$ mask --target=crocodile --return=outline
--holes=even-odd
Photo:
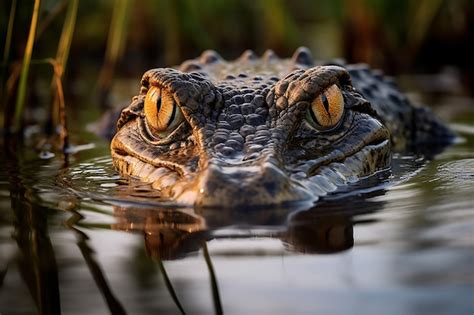
[[[426,107],[413,105],[405,95],[401,93],[393,79],[362,64],[351,65],[339,60],[320,62],[314,60],[309,49],[300,46],[290,58],[280,58],[270,49],[260,56],[249,50],[233,61],[227,61],[214,51],[208,50],[195,59],[189,60],[174,68],[158,68],[144,72],[139,93],[121,113],[117,123],[117,131],[111,142],[111,153],[114,166],[122,175],[139,178],[160,192],[160,197],[178,204],[199,207],[239,207],[284,205],[296,202],[313,202],[361,179],[389,171],[393,152],[415,151],[422,147],[439,147],[451,142],[454,134]]]

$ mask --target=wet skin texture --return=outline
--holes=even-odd
[[[269,50],[260,58],[248,50],[236,61],[225,61],[214,51],[206,51],[198,59],[186,61],[176,69],[160,68],[147,71],[142,78],[140,92],[122,112],[117,124],[117,132],[110,144],[114,166],[124,175],[137,177],[161,191],[162,198],[182,204],[209,207],[240,207],[273,205],[299,201],[313,201],[335,191],[339,187],[390,168],[391,152],[412,150],[420,146],[447,143],[452,139],[452,134],[425,107],[415,107],[400,93],[392,80],[362,65],[346,65],[339,62],[316,65],[307,49],[299,48],[290,59],[281,59]],[[182,121],[164,134],[156,133],[145,116],[145,98],[150,89],[158,89],[163,96],[165,92],[183,115]],[[342,94],[344,110],[338,123],[330,128],[314,128],[308,119],[312,103],[326,93],[335,84]]]

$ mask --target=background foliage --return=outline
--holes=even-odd
[[[48,86],[54,76],[60,74],[52,82],[63,82],[66,99],[87,95],[99,96],[98,101],[102,104],[110,103],[109,92],[115,80],[124,77],[137,78],[148,68],[175,65],[186,59],[195,57],[204,49],[216,49],[226,58],[236,58],[245,49],[254,49],[258,54],[271,47],[279,56],[289,56],[300,45],[308,46],[319,59],[342,57],[351,62],[365,62],[390,74],[425,72],[437,73],[448,64],[458,70],[465,87],[472,86],[472,72],[473,40],[474,2],[469,0],[418,0],[343,0],[325,1],[303,0],[298,1],[282,0],[166,0],[148,1],[126,0],[61,0],[23,1],[8,0],[0,2],[0,41],[3,55],[2,70],[2,115],[11,117],[9,110],[22,94],[17,92],[21,66],[25,57],[34,4],[40,2],[39,15],[31,58],[31,70],[27,74],[26,103],[37,104],[43,102],[57,102],[57,93]],[[9,22],[12,26],[11,45],[8,44]],[[469,88],[464,88],[464,93],[473,94]]]

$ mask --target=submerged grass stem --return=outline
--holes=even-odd
[[[158,265],[161,272],[167,288],[172,298],[179,310],[180,310],[181,314],[185,314],[184,308],[182,306],[178,298],[170,280],[168,276],[165,268],[163,263],[161,259],[158,260]]]

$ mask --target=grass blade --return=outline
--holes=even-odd
[[[66,7],[69,1],[70,0],[61,0],[63,1],[59,2],[50,10],[48,15],[44,17],[38,27],[35,39],[35,43],[36,42],[40,39],[42,35],[51,24],[56,18],[58,16],[59,16]]]
[[[75,226],[80,226],[80,222],[84,219],[83,215],[72,209],[72,215],[65,223],[68,228],[76,234],[77,238],[77,244],[89,270],[109,309],[111,314],[116,314],[118,315],[127,314],[127,312],[113,292],[109,285],[104,273],[100,265],[94,257],[95,252],[89,243],[89,236]]]
[[[184,308],[182,306],[178,298],[170,280],[168,276],[165,268],[161,259],[158,259],[158,264],[167,288],[172,298],[179,310],[180,310],[181,314],[185,314]]]
[[[68,8],[64,22],[56,56],[55,64],[53,65],[54,69],[54,75],[52,83],[52,87],[54,99],[51,109],[49,125],[55,127],[59,125],[61,129],[60,132],[60,139],[63,152],[65,152],[68,145],[68,138],[66,113],[63,90],[62,89],[62,78],[65,71],[73,36],[76,22],[79,0],[71,0],[69,3]]]
[[[124,50],[128,22],[131,4],[131,0],[115,0],[112,16],[112,20],[110,26],[108,36],[105,60],[100,73],[98,85],[102,104],[106,104],[107,95],[110,88],[116,64],[122,55]]]
[[[210,276],[211,282],[212,293],[215,311],[216,314],[223,314],[222,304],[221,302],[217,280],[213,265],[211,260],[207,246],[207,245],[204,241],[203,246],[203,252],[206,264],[208,268]]]
[[[0,109],[7,105],[6,96],[4,96],[5,86],[4,82],[8,63],[10,54],[11,42],[12,34],[17,5],[17,0],[12,0],[9,17],[6,36],[5,44],[4,48],[2,65],[1,69],[0,86]],[[2,112],[5,113],[6,109]],[[0,114],[0,119],[2,118]]]
[[[68,141],[67,123],[65,107],[64,95],[62,85],[61,76],[63,69],[56,63],[53,65],[54,69],[54,77],[56,89],[57,93],[56,92],[58,103],[58,108],[59,120],[61,128],[60,133],[60,145],[64,153],[66,153],[66,150],[69,144]]]
[[[19,82],[13,122],[13,132],[16,133],[20,131],[22,117],[26,95],[26,90],[28,75],[33,47],[35,35],[36,31],[41,0],[35,0],[33,12],[30,27],[28,38],[25,50]],[[10,128],[10,126],[5,126],[6,128]]]
[[[72,40],[75,27],[79,0],[70,0],[64,23],[63,28],[58,47],[56,58],[57,62],[61,65],[62,70],[61,74],[65,72],[67,62],[71,45]]]
[[[408,29],[408,40],[412,47],[417,51],[425,39],[430,28],[436,16],[439,12],[442,7],[444,0],[426,0],[424,1],[420,1],[415,5],[412,6],[412,11],[414,11],[413,17],[410,21],[410,26]]]
[[[3,66],[6,66],[9,56],[10,51],[12,34],[14,21],[16,10],[17,4],[17,0],[13,0],[12,3],[10,11],[6,37],[4,49],[3,60]]]

